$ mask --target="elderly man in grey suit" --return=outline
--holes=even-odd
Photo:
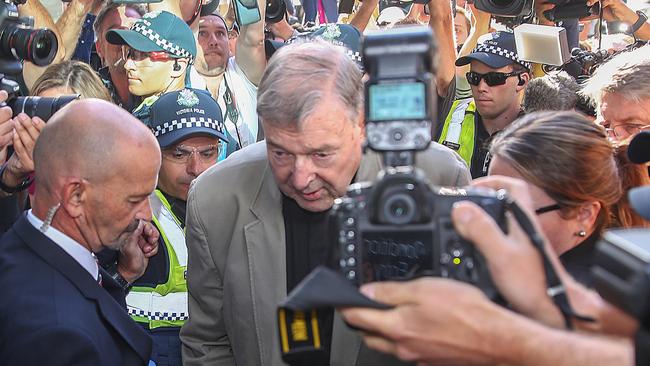
[[[184,364],[189,365],[215,365],[274,366],[285,365],[281,360],[276,317],[277,305],[314,267],[325,263],[331,243],[326,242],[326,216],[335,199],[343,195],[351,182],[370,181],[375,179],[382,166],[380,156],[371,152],[363,153],[364,126],[362,74],[341,48],[322,42],[286,45],[272,58],[260,83],[258,95],[258,110],[267,140],[248,147],[208,170],[195,180],[189,195],[187,217],[189,319],[181,331]],[[385,357],[362,347],[360,338],[331,312],[321,319],[330,348],[330,359],[308,361],[307,365],[385,365]],[[416,157],[416,162],[434,185],[461,186],[470,182],[469,170],[458,155],[441,145],[434,144]]]

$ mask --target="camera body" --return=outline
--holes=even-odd
[[[368,147],[383,154],[384,168],[374,182],[356,183],[350,186],[345,196],[336,200],[330,214],[330,242],[337,243],[333,266],[349,281],[357,286],[367,282],[409,279],[424,275],[446,277],[470,283],[480,288],[492,299],[498,294],[493,285],[484,259],[471,243],[464,240],[455,232],[451,219],[451,211],[454,203],[464,200],[473,201],[486,210],[505,231],[506,227],[505,213],[507,207],[504,197],[478,190],[467,191],[448,188],[434,188],[415,165],[416,152],[428,149],[431,139],[431,117],[436,108],[431,104],[432,96],[435,47],[430,29],[424,27],[414,28],[401,28],[378,34],[370,34],[365,37],[363,45],[364,66],[370,77],[366,85],[366,134]]]
[[[631,229],[618,229],[606,231],[596,246],[596,252],[592,272],[594,276],[594,287],[604,299],[620,308],[638,320],[646,330],[650,329],[650,229],[635,228]]]
[[[350,187],[346,196],[337,200],[332,211],[333,229],[338,245],[338,270],[348,280],[358,286],[368,282],[409,279],[423,275],[449,278],[469,283],[478,287],[490,298],[496,298],[497,291],[492,283],[485,260],[473,244],[461,238],[454,229],[451,219],[451,209],[456,202],[467,200],[474,202],[485,210],[499,223],[502,230],[506,231],[505,218],[506,207],[503,196],[480,191],[469,191],[444,188],[434,189],[417,171],[410,167],[387,168],[374,185],[366,184],[355,184]]]

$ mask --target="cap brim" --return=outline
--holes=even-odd
[[[193,127],[191,128],[181,129],[172,131],[158,137],[158,141],[161,148],[166,148],[171,146],[183,140],[187,139],[191,137],[200,136],[205,136],[214,137],[219,139],[227,143],[227,138],[225,134],[210,128],[200,127]]]
[[[646,186],[642,187],[639,187],[632,189],[628,192],[628,199],[632,208],[641,216],[646,220],[650,220],[650,186]]]
[[[460,58],[456,60],[455,65],[458,66],[463,66],[469,64],[473,60],[483,63],[492,68],[501,68],[514,63],[514,61],[504,57],[497,55],[489,53],[480,52],[476,52]]]
[[[119,45],[127,45],[136,50],[143,52],[165,51],[162,47],[157,45],[149,39],[136,31],[125,29],[114,29],[106,32],[106,39],[109,43]]]
[[[627,151],[629,160],[634,163],[639,164],[645,163],[650,161],[650,131],[642,131],[635,136],[630,142]]]

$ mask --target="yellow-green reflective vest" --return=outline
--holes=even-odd
[[[126,298],[128,313],[135,321],[148,324],[150,329],[162,327],[181,327],[188,318],[188,307],[186,278],[187,256],[187,249],[185,239],[185,234],[178,219],[174,215],[169,204],[160,191],[156,190],[149,197],[153,215],[153,221],[160,233],[168,253],[169,263],[169,274],[166,283],[158,285],[154,288],[148,287],[134,286]]]
[[[453,103],[450,111],[444,123],[442,131],[438,142],[456,151],[463,159],[469,168],[471,166],[472,157],[475,149],[475,140],[476,130],[475,119],[476,107],[473,98],[468,98],[457,100]]]

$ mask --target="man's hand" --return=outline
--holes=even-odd
[[[635,23],[639,16],[631,9],[621,0],[587,0],[587,5],[592,6],[599,2],[601,3],[601,6],[604,20],[609,21],[622,21],[631,24]],[[593,17],[597,19],[597,16]]]
[[[18,186],[30,173],[34,171],[33,150],[41,131],[45,126],[45,122],[37,117],[32,118],[21,112],[13,121],[14,129],[12,141],[14,150],[14,154],[9,158],[7,167],[1,180],[4,184],[11,187]]]
[[[373,283],[363,286],[361,290],[365,295],[379,302],[396,306],[389,310],[381,310],[362,308],[349,308],[340,310],[348,323],[362,330],[365,343],[370,347],[381,352],[393,354],[403,360],[447,365],[452,364],[498,363],[504,360],[494,359],[487,339],[496,331],[493,322],[504,311],[487,299],[480,290],[468,284],[440,278],[424,278],[413,281]]]
[[[131,235],[124,246],[120,250],[118,261],[117,269],[121,276],[130,283],[132,283],[144,274],[148,264],[148,260],[158,252],[158,246],[159,232],[151,222],[140,220],[137,229]]]

